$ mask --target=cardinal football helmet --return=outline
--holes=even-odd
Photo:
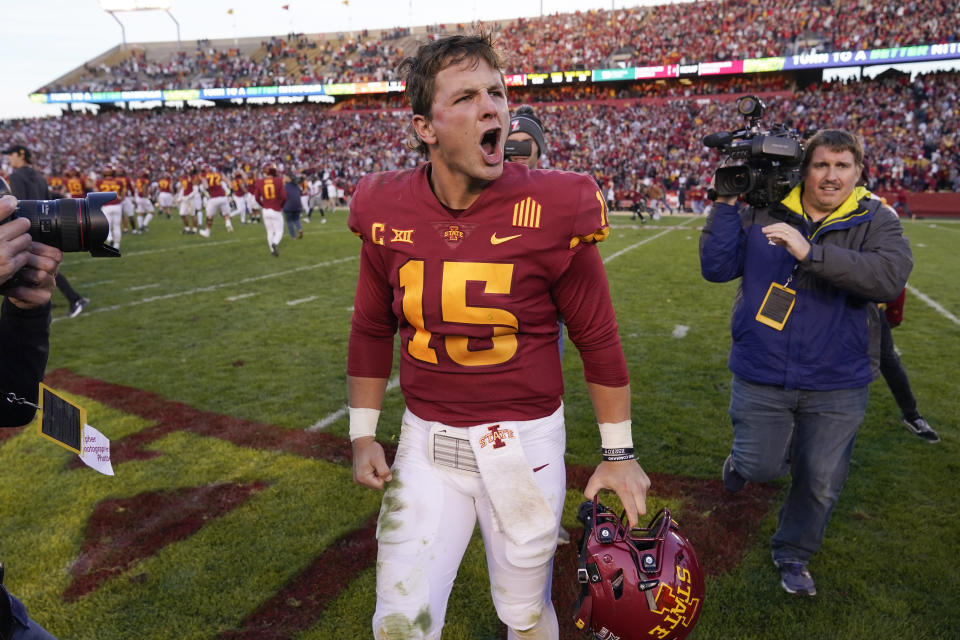
[[[704,577],[692,545],[679,531],[668,509],[663,509],[653,518],[647,528],[628,529],[623,514],[619,517],[595,500],[582,502],[577,517],[585,527],[579,549],[578,579],[581,584],[581,593],[574,618],[577,628],[590,630],[597,640],[682,640],[691,632],[699,617],[704,602]]]

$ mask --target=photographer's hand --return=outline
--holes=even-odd
[[[62,259],[62,253],[59,249],[33,241],[30,246],[27,256],[27,264],[16,276],[18,285],[6,293],[13,304],[23,309],[33,308],[45,305],[50,301],[52,293],[56,287],[56,277],[59,265]]]
[[[30,222],[22,218],[8,220],[9,216],[17,207],[17,199],[8,195],[0,198],[0,283],[6,282],[23,267],[27,264],[32,239],[29,234]]]
[[[785,247],[790,254],[799,261],[803,260],[808,256],[811,251],[811,245],[800,231],[786,223],[781,222],[763,227],[762,231],[769,241],[773,244]]]

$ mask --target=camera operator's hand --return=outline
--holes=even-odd
[[[56,285],[55,279],[59,265],[62,259],[62,252],[58,249],[33,241],[29,233],[30,224],[28,220],[20,218],[0,223],[0,283],[4,283],[4,294],[8,296],[13,304],[24,309],[33,308],[47,304]],[[17,201],[11,196],[5,196],[0,201],[0,221],[6,220],[15,209]]]
[[[811,250],[811,245],[800,231],[786,223],[781,222],[763,227],[762,231],[769,241],[773,244],[785,247],[790,254],[799,261],[804,260],[809,254]]]
[[[28,232],[30,227],[30,221],[21,218],[8,220],[10,214],[16,209],[17,199],[8,195],[0,198],[0,283],[5,282],[28,263],[28,254],[32,239]]]

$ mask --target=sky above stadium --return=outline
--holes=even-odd
[[[199,38],[219,39],[223,38],[284,35],[292,31],[312,33],[413,26],[533,16],[591,8],[619,8],[644,4],[665,4],[671,0],[471,0],[464,2],[445,0],[209,0],[159,0],[155,5],[172,5],[169,14],[156,10],[113,14],[124,25],[127,43],[167,41],[177,41],[177,27],[171,16],[179,23],[181,43],[191,48]],[[2,25],[0,29],[0,54],[5,65],[0,94],[0,119],[60,114],[60,108],[30,103],[28,94],[122,42],[122,30],[116,19],[101,8],[101,0],[18,0],[4,3]],[[114,0],[102,0],[116,6]]]

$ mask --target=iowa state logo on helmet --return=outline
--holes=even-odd
[[[585,527],[578,552],[579,562],[578,575],[581,591],[574,618],[577,628],[590,630],[598,640],[683,640],[695,626],[701,612],[704,593],[703,574],[692,545],[680,532],[668,509],[661,510],[645,529],[627,527],[623,515],[618,517],[597,501],[585,501],[578,509],[578,518]]]

